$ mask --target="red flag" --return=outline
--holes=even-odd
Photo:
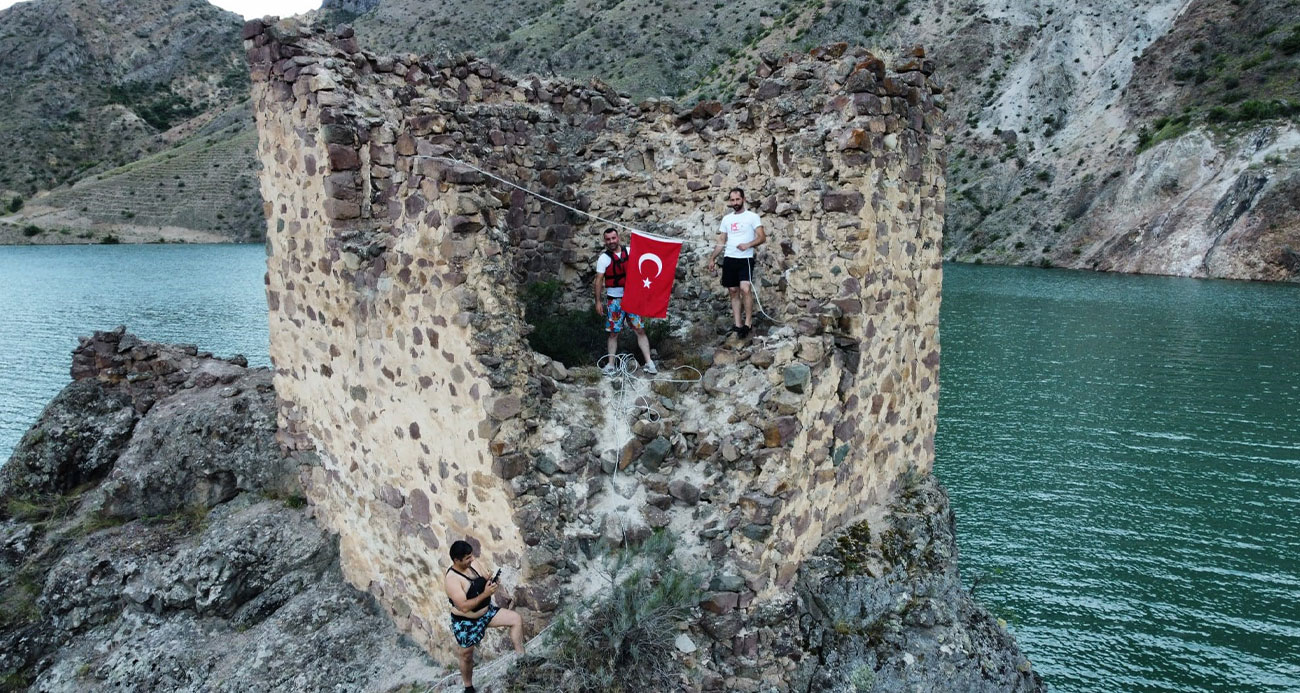
[[[634,231],[631,235],[629,259],[626,274],[625,291],[622,306],[625,311],[647,318],[665,318],[675,276],[675,269],[682,245],[682,241],[655,236]]]

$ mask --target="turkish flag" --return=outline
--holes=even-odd
[[[667,314],[667,308],[675,277],[675,269],[682,246],[682,241],[652,235],[634,231],[631,235],[629,260],[626,272],[625,291],[622,303],[623,310],[645,318],[664,318]]]

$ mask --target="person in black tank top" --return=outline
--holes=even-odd
[[[509,627],[515,652],[523,653],[523,629],[520,615],[512,610],[499,608],[491,602],[499,585],[484,576],[474,564],[473,548],[467,541],[455,541],[450,548],[451,565],[444,575],[444,586],[451,608],[451,630],[460,648],[459,665],[466,693],[474,693],[473,679],[474,649],[481,641],[489,627]]]

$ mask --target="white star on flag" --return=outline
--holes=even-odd
[[[645,288],[651,288],[651,280],[647,278],[648,279],[643,279],[643,283]]]

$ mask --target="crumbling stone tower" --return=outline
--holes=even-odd
[[[799,565],[827,535],[865,518],[879,519],[907,469],[930,470],[936,419],[944,155],[939,90],[921,50],[894,67],[842,44],[764,63],[739,101],[680,110],[666,100],[634,104],[604,84],[511,76],[480,60],[377,56],[361,50],[347,28],[327,34],[290,22],[246,26],[268,228],[268,295],[282,443],[319,453],[305,484],[318,519],[339,534],[345,577],[375,595],[404,629],[438,656],[450,655],[442,577],[449,541],[469,536],[492,563],[506,567],[527,622],[536,629],[581,588],[586,564],[601,547],[664,527],[680,536],[680,552],[714,568],[706,610],[729,617],[728,625],[691,633],[710,642],[705,658],[752,657],[774,644],[746,619],[758,608],[788,598]],[[528,281],[558,277],[575,305],[586,305],[600,224],[501,184],[481,170],[585,210],[685,239],[672,310],[684,336],[710,334],[727,301],[705,269],[726,190],[740,185],[759,206],[770,236],[758,291],[779,323],[750,345],[702,350],[699,383],[632,382],[649,410],[615,411],[611,383],[531,351],[518,293]]]

